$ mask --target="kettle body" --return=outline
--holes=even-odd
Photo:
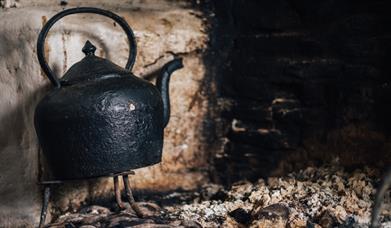
[[[73,180],[115,175],[130,170],[155,164],[161,162],[164,130],[169,118],[169,101],[168,88],[169,78],[172,72],[182,67],[181,59],[175,59],[164,66],[157,80],[158,87],[147,81],[135,76],[131,72],[135,57],[136,48],[133,32],[123,19],[108,11],[92,8],[76,8],[76,10],[63,11],[50,19],[41,32],[38,41],[38,58],[44,71],[48,76],[54,86],[39,103],[36,108],[34,120],[37,134],[44,157],[51,171],[52,180]],[[93,55],[96,49],[88,40],[82,50],[86,55],[82,60],[71,67],[60,80],[56,78],[43,57],[44,42],[47,32],[55,21],[66,15],[79,12],[84,13],[98,13],[112,18],[118,22],[127,33],[131,45],[131,49],[127,65],[124,69],[108,60]]]
[[[70,179],[80,179],[110,175],[118,172],[142,167],[158,163],[161,159],[163,140],[163,104],[159,91],[151,84],[131,75],[123,75],[79,83],[50,91],[41,101],[36,108],[35,119],[36,130],[45,156],[55,177],[59,177],[63,180]]]

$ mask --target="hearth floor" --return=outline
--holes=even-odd
[[[92,205],[82,208],[78,213],[67,213],[58,217],[55,222],[51,223],[48,227],[81,227],[85,228],[104,227],[162,227],[277,227],[301,227],[305,228],[332,227],[368,227],[375,191],[380,182],[378,170],[366,167],[347,172],[338,166],[325,166],[321,167],[312,167],[280,177],[273,177],[266,180],[261,179],[254,183],[244,181],[234,184],[229,190],[220,185],[206,184],[197,191],[189,192],[177,191],[139,203],[145,214],[145,218],[138,218],[130,208],[123,211],[96,205]],[[387,193],[384,201],[385,205],[381,215],[382,227],[391,227],[391,195]]]

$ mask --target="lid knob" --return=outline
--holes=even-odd
[[[96,47],[88,40],[87,40],[83,48],[82,47],[82,52],[87,56],[94,55],[95,51],[96,51]]]

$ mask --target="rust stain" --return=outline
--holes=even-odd
[[[65,74],[67,67],[67,55],[65,38],[65,34],[63,32],[62,34],[63,50],[64,57],[63,64],[63,71]]]
[[[99,50],[99,55],[98,56],[103,58],[104,56],[104,50],[102,49]]]
[[[161,20],[162,24],[169,30],[173,29],[174,26],[171,21],[170,21],[165,18],[164,18],[162,19]]]
[[[44,26],[45,25],[47,21],[47,17],[46,16],[42,16],[41,20],[42,18],[42,26]]]

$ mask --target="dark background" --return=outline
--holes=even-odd
[[[337,0],[312,1],[308,0],[231,0],[227,1],[206,1],[201,7],[209,15],[211,36],[210,49],[205,58],[206,63],[216,67],[212,69],[214,77],[209,77],[217,84],[218,98],[211,104],[223,101],[230,105],[221,110],[221,120],[224,124],[222,135],[225,139],[223,151],[212,159],[215,168],[213,176],[218,181],[228,184],[241,179],[256,180],[258,177],[276,175],[302,167],[309,164],[316,165],[333,163],[342,165],[349,169],[366,166],[383,166],[390,163],[391,100],[390,69],[391,28],[390,5],[387,0],[359,0],[355,1]]]

